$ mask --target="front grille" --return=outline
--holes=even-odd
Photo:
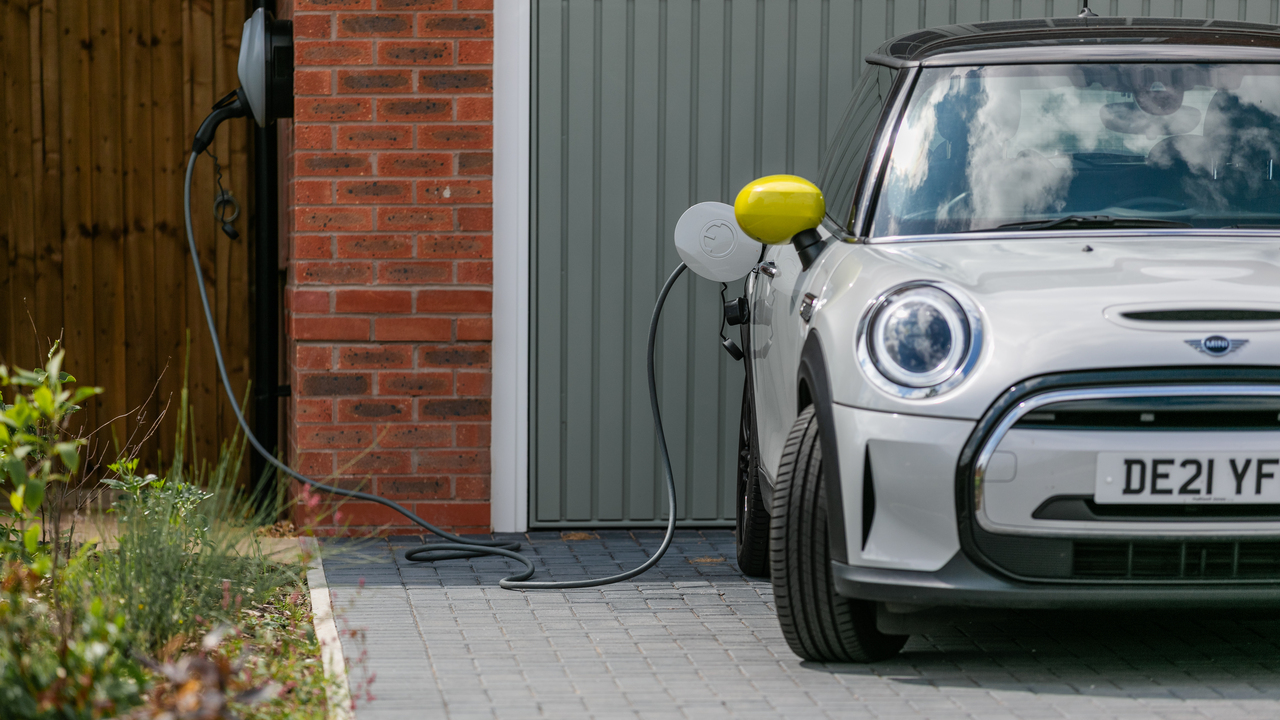
[[[1249,580],[1280,579],[1280,542],[1274,541],[1074,541],[1073,546],[1072,577],[1083,579],[1186,580]]]
[[[977,546],[988,560],[1007,572],[1022,578],[1060,581],[1207,582],[1216,582],[1280,580],[1280,540],[1104,540],[996,535],[975,527],[974,536]]]

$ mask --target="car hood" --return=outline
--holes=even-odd
[[[1151,237],[1091,237],[1036,238],[857,245],[841,263],[826,286],[832,297],[822,310],[838,310],[841,318],[831,330],[851,352],[856,322],[879,294],[900,283],[918,280],[941,281],[968,295],[979,307],[984,327],[984,347],[979,364],[969,379],[946,395],[923,400],[902,400],[870,385],[859,372],[844,374],[848,382],[833,382],[835,401],[875,409],[977,419],[1008,385],[1034,375],[1088,369],[1165,366],[1277,365],[1280,361],[1280,321],[1249,322],[1193,321],[1142,321],[1124,316],[1138,311],[1204,309],[1250,309],[1280,312],[1280,237],[1223,238],[1211,236]],[[1219,358],[1199,352],[1187,342],[1213,335],[1249,341],[1237,350]]]

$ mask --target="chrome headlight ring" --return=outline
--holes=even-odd
[[[867,378],[878,388],[893,396],[906,399],[925,399],[947,392],[963,382],[977,364],[984,340],[982,320],[977,307],[965,293],[949,284],[935,281],[915,281],[895,286],[877,297],[860,319],[854,343],[857,360]],[[913,373],[886,356],[887,346],[882,335],[882,312],[903,299],[909,299],[931,309],[939,320],[945,324],[952,343],[939,365],[923,372]]]

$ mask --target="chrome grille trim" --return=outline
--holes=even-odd
[[[1096,538],[1111,537],[1127,539],[1141,536],[1132,532],[1102,531],[1082,528],[1077,531],[1065,531],[1061,528],[1021,529],[1016,533],[1010,533],[1008,529],[996,526],[987,518],[983,507],[985,474],[995,452],[1008,433],[1024,416],[1050,404],[1080,401],[1126,398],[1201,397],[1280,397],[1280,386],[1255,384],[1165,384],[1159,385],[1099,387],[1051,391],[1029,397],[1021,401],[1004,415],[981,447],[974,465],[974,514],[980,526],[989,532],[1004,535],[1038,535],[1058,537]],[[1277,528],[1241,528],[1237,534],[1241,536],[1277,536]],[[1193,530],[1178,534],[1192,536],[1198,534]]]

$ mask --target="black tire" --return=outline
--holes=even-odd
[[[748,386],[744,385],[741,415],[737,475],[736,545],[738,566],[744,575],[757,578],[769,578],[769,554],[770,518],[762,496],[759,484],[754,437],[754,416]]]
[[[828,558],[827,515],[819,425],[813,406],[808,406],[797,418],[785,444],[773,497],[770,558],[777,613],[784,636],[794,653],[807,660],[827,662],[871,662],[890,658],[901,650],[908,637],[883,634],[876,627],[874,602],[838,597],[834,590]]]

